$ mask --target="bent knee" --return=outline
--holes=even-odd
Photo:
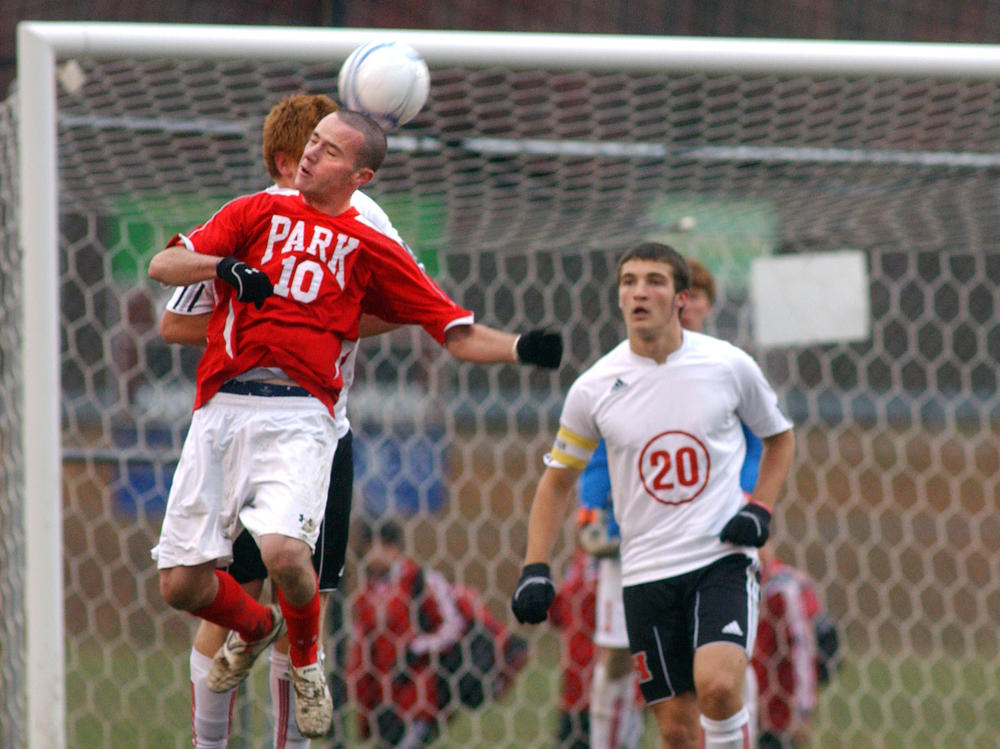
[[[164,600],[171,608],[187,611],[194,611],[209,605],[214,598],[213,587],[209,578],[212,573],[205,574],[193,568],[179,568],[160,570],[159,583],[161,595]]]
[[[700,727],[696,724],[678,724],[666,726],[661,725],[659,728],[662,746],[674,749],[683,749],[692,748],[700,746]]]
[[[301,573],[303,569],[312,570],[312,552],[308,545],[301,540],[275,535],[270,535],[262,538],[260,546],[262,559],[270,575],[279,580],[290,577],[295,577]]]

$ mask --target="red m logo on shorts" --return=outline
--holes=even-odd
[[[632,659],[633,670],[636,672],[639,683],[643,683],[651,680],[653,676],[650,671],[647,664],[647,658],[645,650],[631,655]]]

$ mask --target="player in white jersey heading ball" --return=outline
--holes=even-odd
[[[566,516],[575,483],[601,438],[606,442],[616,517],[620,525],[623,589],[629,647],[645,700],[653,707],[663,747],[697,747],[704,729],[704,746],[714,749],[745,747],[749,744],[749,718],[740,695],[757,624],[759,581],[757,550],[768,539],[771,511],[789,471],[795,450],[792,425],[779,408],[776,395],[752,357],[728,342],[682,329],[680,314],[689,297],[690,271],[683,257],[667,245],[645,242],[627,250],[618,263],[618,297],[628,337],[580,376],[571,387],[563,407],[559,431],[532,503],[524,568],[511,602],[519,622],[537,623],[545,619],[554,594],[548,563]],[[746,448],[741,421],[763,440],[758,482],[748,501],[740,488],[739,476]]]

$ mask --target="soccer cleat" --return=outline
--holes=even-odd
[[[271,603],[273,622],[272,630],[264,637],[252,643],[247,643],[236,631],[230,631],[224,643],[214,655],[206,680],[207,688],[218,693],[225,692],[233,688],[245,679],[257,657],[285,631],[285,622],[279,607]]]
[[[326,735],[331,728],[333,712],[332,698],[322,666],[317,662],[299,668],[289,665],[289,676],[295,692],[295,718],[300,732],[304,737],[318,738]]]

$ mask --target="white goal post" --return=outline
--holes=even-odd
[[[363,41],[388,37],[407,42],[420,51],[433,69],[447,66],[600,71],[659,71],[687,73],[759,75],[790,74],[848,77],[879,75],[901,78],[1000,79],[1000,46],[613,36],[416,31],[376,29],[318,29],[24,21],[17,25],[17,100],[19,187],[18,225],[22,260],[20,275],[23,300],[23,488],[25,536],[27,744],[33,748],[58,749],[66,745],[62,528],[62,457],[60,452],[59,171],[57,148],[57,63],[74,57],[240,59],[324,62],[334,67]],[[981,154],[982,164],[961,153],[945,154],[958,166],[996,166],[996,154]],[[564,148],[626,149],[637,144],[564,141]],[[775,160],[810,157],[808,153],[769,153]],[[765,150],[746,152],[753,159],[767,158]],[[537,150],[560,147],[538,141]],[[850,160],[850,152],[835,158]]]

